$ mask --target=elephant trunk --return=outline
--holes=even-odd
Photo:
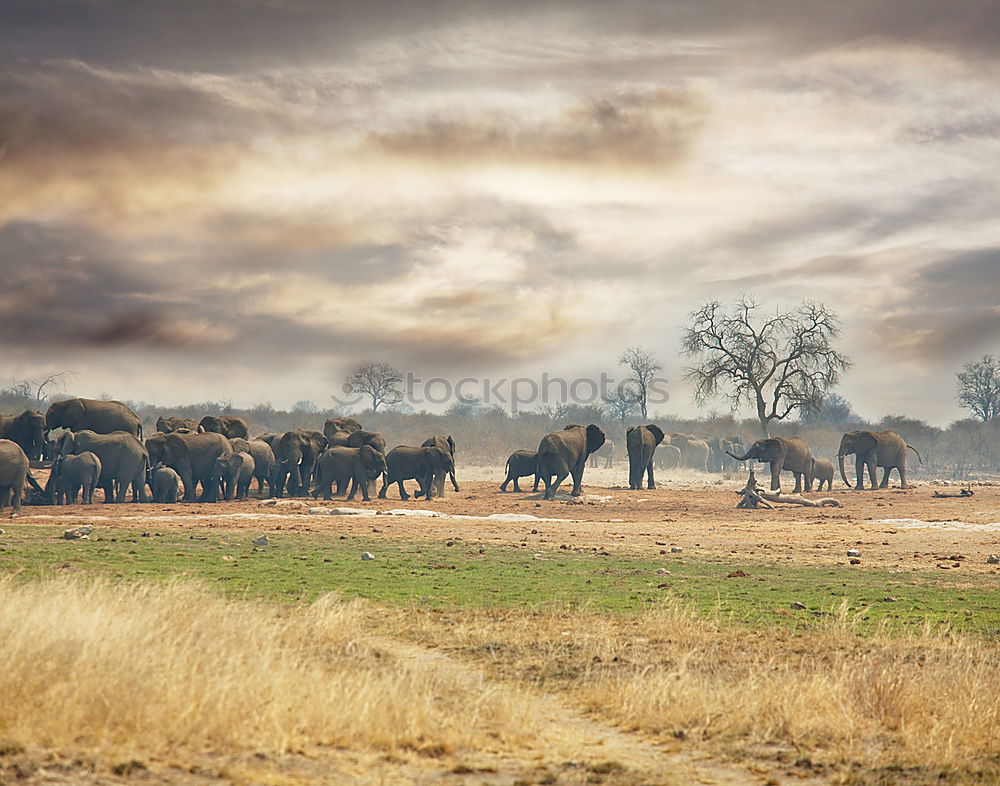
[[[749,451],[744,455],[740,456],[733,453],[728,450],[724,451],[730,456],[738,461],[746,461],[752,458]]]
[[[846,486],[850,487],[851,485],[847,478],[845,470],[845,454],[841,453],[838,453],[838,458],[840,473],[844,482]]]

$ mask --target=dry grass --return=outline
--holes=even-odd
[[[410,634],[426,642],[448,640],[465,652],[490,661],[498,672],[565,692],[587,710],[615,724],[666,738],[685,740],[718,752],[773,751],[775,745],[829,765],[854,765],[869,770],[898,767],[1000,775],[1000,650],[995,643],[928,629],[918,636],[878,635],[862,638],[854,634],[850,620],[842,613],[820,632],[747,631],[697,620],[675,605],[639,617],[615,618],[602,615],[500,614],[424,615],[409,619]]]
[[[227,601],[189,584],[158,586],[64,580],[28,584],[0,581],[0,725],[7,744],[97,750],[123,746],[148,753],[182,749],[284,751],[317,744],[362,748],[448,749],[521,740],[534,732],[532,704],[517,690],[488,683],[473,670],[457,670],[439,661],[393,655],[391,642],[384,644],[368,632],[364,606],[326,597],[309,606],[278,608],[256,603]]]

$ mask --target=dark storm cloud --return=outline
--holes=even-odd
[[[463,24],[483,20],[518,22],[531,17],[587,32],[669,35],[673,37],[740,37],[748,48],[774,53],[776,47],[805,52],[864,39],[880,38],[994,56],[1000,48],[1000,7],[988,0],[958,0],[948,3],[932,0],[839,0],[774,0],[763,4],[734,0],[605,3],[600,1],[530,0],[427,0],[405,3],[382,0],[360,3],[349,0],[274,2],[267,0],[172,0],[5,0],[0,11],[0,48],[33,57],[64,56],[102,62],[144,62],[152,65],[226,71],[281,59],[289,65],[356,51],[385,36],[419,31],[431,26]]]
[[[701,98],[686,91],[659,89],[644,91],[624,91],[584,101],[568,108],[551,120],[531,120],[498,113],[483,117],[471,112],[465,117],[431,117],[417,126],[374,137],[374,142],[390,153],[443,159],[481,161],[499,158],[507,162],[528,161],[630,165],[656,165],[674,162],[685,154],[704,121],[706,108]]]
[[[23,346],[33,346],[43,353],[48,349],[129,344],[180,347],[211,338],[199,335],[200,323],[192,322],[185,306],[170,289],[169,282],[120,255],[111,245],[84,228],[69,226],[56,227],[13,222],[0,228],[0,279],[5,283],[0,298],[0,333]]]
[[[873,326],[875,335],[883,337],[889,349],[902,359],[936,363],[950,362],[954,365],[1000,344],[1000,293],[997,283],[1000,272],[1000,248],[991,248],[949,256],[919,269],[904,278],[906,296],[895,303],[887,315],[876,320]]]

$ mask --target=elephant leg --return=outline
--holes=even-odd
[[[775,491],[780,490],[780,477],[781,466],[773,463],[771,465],[771,475],[770,490]]]
[[[867,464],[861,455],[856,458],[856,483],[855,490],[864,490],[864,474],[867,468]]]
[[[511,477],[509,473],[505,479],[502,483],[500,487],[500,492],[506,492],[506,487],[511,481]],[[516,478],[514,487],[516,491],[517,490]]]
[[[877,470],[875,458],[871,458],[868,462],[868,471],[871,483],[871,488],[874,490],[877,486]]]
[[[571,473],[573,481],[573,485],[572,496],[578,496],[582,495],[582,479],[586,465],[585,460],[581,459],[574,468],[571,469]]]
[[[879,485],[879,489],[884,489],[888,487],[889,480],[889,476],[892,468],[888,466],[883,468],[883,475],[881,483]]]
[[[518,481],[518,477],[514,475],[513,482],[513,490],[518,493],[522,492],[521,491]]]
[[[533,492],[537,492],[540,480],[540,477],[537,473],[534,475],[534,479]]]
[[[543,474],[543,479],[546,485],[544,496],[545,499],[553,499],[558,490],[558,488],[569,473],[569,468],[566,462],[560,457],[553,457],[553,475]]]
[[[117,491],[114,498],[116,503],[125,503],[129,485],[129,481],[123,481],[118,484]]]
[[[905,489],[909,488],[909,487],[906,481],[906,473],[905,466],[901,465],[897,467],[900,478],[901,488]]]
[[[800,493],[802,490],[802,473],[794,472],[793,475],[795,479],[795,484],[793,489],[793,493]]]
[[[656,488],[654,477],[654,472],[653,463],[650,457],[650,460],[647,465],[646,471],[647,479],[647,489],[651,490]]]
[[[396,481],[399,492],[400,499],[405,500],[409,500],[410,496],[405,490],[403,480],[401,479]]]

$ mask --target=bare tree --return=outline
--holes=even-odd
[[[45,388],[56,385],[61,389],[65,391],[66,381],[69,378],[77,378],[77,373],[71,370],[63,370],[49,375],[34,383],[35,387],[35,398],[41,406],[47,398],[44,394]]]
[[[637,406],[644,420],[648,417],[647,408],[647,400],[650,387],[657,373],[662,370],[662,366],[653,354],[644,350],[640,347],[630,347],[625,350],[619,360],[619,364],[628,367],[632,373],[627,381],[632,383],[637,394]]]
[[[986,422],[1000,415],[1000,358],[985,354],[981,360],[965,364],[964,371],[957,374],[958,382],[958,403],[963,407],[968,409],[979,419]]]
[[[373,412],[377,411],[378,407],[382,405],[390,406],[401,402],[403,398],[403,392],[401,385],[403,378],[402,373],[387,363],[369,361],[358,366],[345,380],[345,390],[348,385],[351,391],[369,396],[371,400]]]
[[[769,318],[759,313],[759,304],[752,298],[743,295],[728,313],[718,301],[709,302],[691,314],[692,323],[685,331],[682,346],[685,354],[699,358],[699,365],[687,368],[685,378],[695,385],[694,399],[700,405],[716,395],[725,395],[734,412],[744,403],[755,408],[763,436],[768,436],[771,421],[784,419],[795,409],[819,407],[826,392],[836,385],[842,373],[850,367],[851,361],[833,347],[832,342],[840,333],[839,322],[834,313],[822,304],[806,301],[794,310],[777,312]]]
[[[608,395],[602,397],[605,408],[611,416],[620,422],[623,427],[627,425],[628,421],[639,412],[639,394],[627,381],[615,387]]]

